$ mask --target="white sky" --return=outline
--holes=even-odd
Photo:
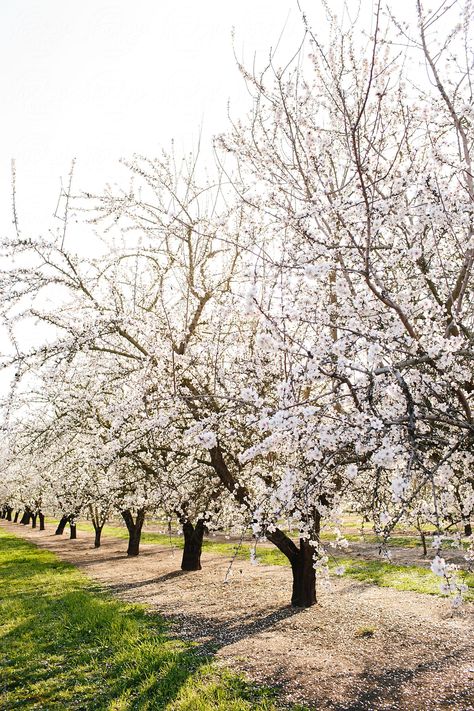
[[[254,51],[263,62],[270,47],[276,44],[285,25],[284,46],[293,51],[303,35],[297,0],[58,0],[0,0],[0,95],[2,99],[0,142],[0,232],[3,236],[11,228],[10,159],[16,158],[18,202],[22,231],[42,232],[50,225],[60,187],[60,176],[66,177],[72,156],[77,156],[75,187],[94,190],[122,175],[117,158],[139,152],[154,156],[174,138],[177,151],[195,146],[202,126],[204,139],[227,128],[227,103],[230,99],[232,115],[241,115],[249,109],[249,99],[234,60],[231,33],[235,26],[237,55],[252,63]]]

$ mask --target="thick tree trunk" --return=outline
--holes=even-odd
[[[29,511],[27,510],[25,510],[21,519],[20,522],[23,525],[28,525],[30,521],[31,515]]]
[[[40,525],[39,529],[41,530],[39,531],[44,531],[45,529],[45,518],[44,514],[40,511],[38,513]]]
[[[6,519],[11,522],[12,520],[12,515],[13,509],[10,507],[8,507],[7,510],[7,514]]]
[[[14,521],[12,522],[16,523],[18,522],[19,514],[21,512],[17,511],[15,512]]]
[[[182,571],[192,571],[201,570],[201,559],[202,545],[205,528],[204,523],[200,518],[194,527],[190,522],[182,523],[184,538],[184,547],[181,566]]]
[[[295,607],[310,607],[316,603],[316,578],[313,559],[314,549],[307,540],[300,539],[300,543],[297,560],[291,561],[293,581],[291,604]]]
[[[95,536],[94,545],[95,548],[99,548],[101,544],[101,536],[103,525],[98,526],[94,523]]]
[[[139,556],[139,548],[142,528],[145,516],[145,509],[139,509],[135,521],[133,520],[133,516],[130,510],[126,510],[121,512],[123,518],[127,527],[129,535],[129,541],[127,551],[128,556]]]
[[[35,513],[36,514],[31,514],[31,522],[32,528],[36,528],[37,524],[37,514]]]
[[[267,537],[288,559],[291,565],[293,578],[291,605],[295,607],[308,608],[316,603],[316,576],[313,557],[314,553],[314,549],[307,540],[300,539],[299,547],[284,533],[277,528],[274,532],[267,532]]]
[[[470,522],[465,522],[464,527],[464,536],[467,537],[471,536],[472,534],[472,526]]]
[[[67,516],[62,516],[59,522],[55,532],[55,535],[62,535],[64,532],[67,522],[68,524],[69,517]]]
[[[76,524],[71,522],[70,523],[70,539],[75,540],[77,537],[77,533]]]

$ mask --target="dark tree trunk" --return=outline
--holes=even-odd
[[[427,550],[426,537],[425,532],[421,530],[420,533],[423,550],[423,556],[426,556],[427,554]]]
[[[313,566],[313,550],[306,541],[300,541],[300,547],[296,546],[294,542],[279,529],[272,532],[267,532],[266,536],[288,559],[291,565],[293,574],[293,587],[291,605],[297,607],[311,607],[316,601],[315,570]],[[223,486],[234,495],[238,502],[248,509],[248,502],[245,487],[238,485],[227,465],[220,446],[215,446],[209,450],[211,463]],[[316,539],[319,535],[320,518],[319,513],[314,520]],[[324,503],[323,496],[321,502]]]
[[[21,512],[17,511],[15,512],[14,521],[12,522],[17,523],[18,521],[19,513]]]
[[[4,509],[3,508],[0,512],[0,518],[4,519],[6,516],[6,510]]]
[[[77,533],[76,524],[71,522],[70,523],[70,539],[71,539],[75,540],[77,537]]]
[[[36,513],[31,515],[31,522],[32,528],[36,528],[37,524],[37,515]]]
[[[472,534],[472,526],[470,522],[466,522],[464,525],[464,536],[467,537],[471,536]]]
[[[130,510],[126,510],[121,512],[129,533],[129,541],[127,551],[128,556],[139,556],[139,548],[142,528],[145,516],[145,509],[139,509],[135,521],[133,520],[133,516]]]
[[[95,536],[94,545],[95,548],[99,548],[101,544],[101,535],[103,527],[103,525],[97,525],[94,523]]]
[[[182,571],[192,571],[201,570],[201,559],[202,545],[205,528],[204,523],[200,518],[194,527],[190,522],[182,523],[184,538],[184,547],[181,566]]]
[[[7,521],[12,521],[12,515],[13,509],[9,507],[7,510]]]
[[[291,565],[293,578],[291,605],[295,607],[308,608],[316,603],[316,578],[313,555],[314,549],[307,540],[300,539],[299,547],[285,534],[281,530],[277,529],[273,532],[267,532],[267,537],[288,559]]]
[[[62,535],[64,532],[67,522],[68,524],[69,517],[67,516],[62,516],[59,522],[55,532],[55,535]]]
[[[40,510],[38,514],[39,517],[40,527],[39,526],[40,531],[44,531],[45,529],[45,517],[44,515]]]
[[[25,510],[21,519],[20,522],[23,525],[28,525],[30,521],[31,515],[29,511],[27,510]]]
[[[300,539],[300,543],[297,560],[291,562],[293,578],[292,596],[291,603],[293,607],[309,607],[316,603],[316,578],[313,559],[314,549],[307,540]]]

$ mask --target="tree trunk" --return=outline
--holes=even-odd
[[[293,578],[291,604],[294,607],[308,608],[316,603],[316,575],[314,567],[314,549],[306,539],[300,539],[299,547],[284,533],[277,528],[274,532],[267,532],[266,536],[288,559],[291,565]]]
[[[26,508],[20,521],[20,523],[23,525],[28,525],[30,521],[31,514],[30,513]]]
[[[12,513],[13,509],[10,507],[7,508],[7,513],[6,517],[7,521],[12,521]]]
[[[470,522],[465,522],[464,527],[464,536],[467,537],[471,536],[472,534],[472,526]]]
[[[17,511],[15,512],[14,521],[12,522],[17,523],[18,521],[19,513],[21,512]]]
[[[36,514],[31,514],[31,522],[32,528],[36,528],[37,524],[37,514],[35,513]]]
[[[94,523],[95,536],[94,545],[95,548],[99,548],[101,544],[101,536],[103,525],[97,525]]]
[[[62,535],[64,532],[67,523],[69,518],[68,516],[62,516],[59,522],[55,532],[55,535]]]
[[[293,588],[291,604],[296,607],[311,607],[316,601],[315,570],[313,566],[313,550],[306,541],[300,541],[299,549],[291,539],[279,529],[272,532],[267,532],[266,536],[288,559],[292,567],[293,577]],[[248,509],[248,499],[246,489],[236,482],[226,463],[220,446],[214,446],[209,451],[211,464],[224,487],[233,494],[238,502]],[[314,522],[316,540],[319,536],[320,518],[318,513]],[[323,496],[321,500],[324,505]]]
[[[44,531],[45,529],[45,518],[44,514],[40,511],[38,513],[40,525],[39,529],[40,531]]]
[[[427,550],[426,537],[425,532],[421,530],[420,533],[423,550],[423,556],[426,556],[427,554]]]
[[[129,535],[129,541],[127,551],[128,556],[139,556],[139,548],[142,528],[145,516],[145,509],[139,509],[137,513],[136,519],[134,522],[131,510],[126,510],[121,512],[123,518],[127,527]]]
[[[291,604],[295,607],[310,607],[316,603],[316,578],[313,559],[314,549],[307,540],[300,539],[300,543],[298,559],[291,562],[292,567],[293,581]]]
[[[76,524],[70,521],[70,539],[75,540],[77,537],[77,533]]]
[[[202,545],[205,528],[203,520],[199,519],[194,527],[190,522],[182,523],[184,538],[184,547],[181,566],[182,571],[192,571],[201,570],[201,559]]]

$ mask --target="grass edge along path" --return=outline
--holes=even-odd
[[[168,711],[278,711],[274,690],[254,687],[236,674],[215,664],[210,657],[200,654],[196,645],[170,637],[168,622],[156,614],[150,614],[145,606],[128,603],[114,598],[72,565],[59,559],[54,553],[42,549],[0,528],[0,709],[4,711],[18,709],[58,711],[68,709],[103,711],[161,710]],[[291,706],[292,711],[307,711],[301,706]]]
[[[329,563],[330,570],[344,569],[343,575],[362,582],[382,587],[389,587],[402,591],[407,591],[446,597],[440,591],[441,580],[428,568],[417,565],[396,564],[385,560],[362,560],[358,558],[350,558],[350,548],[347,555],[331,559]],[[237,544],[232,542],[226,543],[209,540],[203,540],[203,551],[225,555],[232,559],[235,553],[237,559],[249,559],[252,545],[247,543]],[[172,536],[144,530],[140,541],[145,544],[156,544],[178,548],[183,548],[183,539],[179,536]],[[266,565],[289,565],[287,558],[276,548],[259,547],[257,551],[257,560]],[[469,587],[464,597],[466,601],[474,602],[474,573],[459,571],[458,578]],[[103,535],[127,540],[128,534],[124,527],[106,525],[103,530]],[[82,521],[77,524],[78,530],[93,532],[92,523]]]

